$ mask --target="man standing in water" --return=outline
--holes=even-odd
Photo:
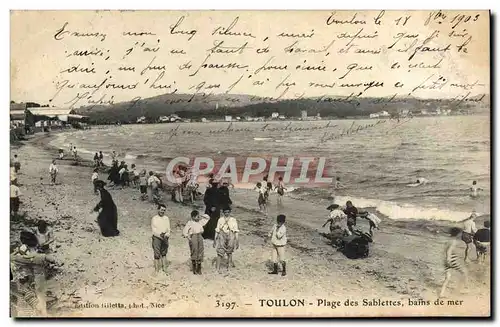
[[[478,191],[482,191],[482,189],[477,186],[477,181],[474,180],[470,189],[471,193],[470,197],[471,196],[473,198],[477,198],[478,196]]]
[[[170,222],[169,218],[165,214],[166,210],[166,206],[163,204],[158,204],[158,214],[154,216],[151,220],[152,236],[152,245],[154,257],[154,263],[155,271],[158,275],[162,269],[165,274],[167,273],[167,260],[166,256],[168,251],[170,232],[171,234]]]

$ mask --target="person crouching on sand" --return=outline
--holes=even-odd
[[[154,263],[155,271],[158,275],[163,268],[163,273],[167,273],[167,260],[166,256],[168,252],[169,243],[169,239],[171,231],[169,218],[165,214],[166,210],[166,206],[163,204],[158,204],[158,213],[151,219],[152,237],[152,245],[154,257]]]
[[[227,208],[223,212],[223,216],[218,219],[217,226],[215,230],[215,236],[213,246],[216,250],[217,254],[216,264],[216,268],[219,273],[222,271],[220,270],[222,258],[227,255],[228,261],[227,270],[229,270],[229,267],[235,267],[232,257],[234,250],[239,249],[239,231],[237,221],[235,218],[230,216],[231,210]]]
[[[51,179],[51,185],[53,185],[56,183],[56,179],[58,172],[58,168],[56,164],[56,160],[53,160],[50,166],[49,167],[49,171]]]
[[[193,274],[202,274],[201,269],[201,263],[203,262],[204,252],[204,246],[202,234],[204,230],[204,227],[210,218],[207,214],[203,214],[200,219],[199,213],[196,209],[191,212],[191,219],[188,221],[183,230],[183,236],[188,239],[190,251],[190,255],[192,264],[192,270]]]
[[[273,269],[269,274],[278,274],[278,263],[281,262],[282,268],[282,276],[286,276],[285,247],[287,243],[286,226],[285,227],[286,216],[282,214],[277,216],[277,222],[267,236],[271,238],[271,242],[273,247],[272,253]]]
[[[456,249],[457,243],[463,231],[459,228],[455,227],[450,229],[450,235],[452,238],[449,242],[448,240],[445,250],[445,261],[444,265],[445,271],[445,279],[443,283],[439,297],[444,297],[447,285],[451,278],[451,272],[453,271],[460,272],[464,278],[464,282],[463,286],[467,289],[468,281],[468,274],[467,270],[465,266],[456,253]]]

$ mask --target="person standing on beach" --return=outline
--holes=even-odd
[[[167,260],[166,256],[168,252],[169,242],[170,233],[171,233],[169,216],[168,218],[165,214],[166,210],[166,206],[163,204],[158,204],[158,214],[151,218],[152,238],[152,245],[154,257],[154,265],[155,271],[158,275],[163,268],[163,273],[167,273]]]
[[[203,235],[204,239],[214,239],[215,235],[215,231],[220,215],[221,208],[220,205],[220,194],[218,190],[218,183],[212,179],[208,182],[211,186],[205,192],[204,198],[205,210],[205,214],[209,214],[210,218],[209,222],[206,224]]]
[[[99,156],[97,152],[96,152],[93,159],[94,161],[94,167],[99,167]]]
[[[75,145],[72,150],[74,160],[77,160],[77,149]]]
[[[462,240],[465,242],[466,246],[465,252],[464,261],[468,262],[468,256],[470,246],[474,243],[473,242],[474,236],[477,231],[477,226],[476,228],[475,220],[477,216],[475,212],[473,212],[463,223],[464,228],[462,234]]]
[[[99,193],[98,190],[96,183],[97,179],[98,181],[99,179],[98,169],[96,167],[93,171],[92,177],[91,178],[94,189],[94,193],[97,194]]]
[[[92,211],[98,212],[100,210],[99,214],[97,218],[97,222],[101,230],[101,234],[105,237],[111,237],[118,236],[120,233],[117,227],[117,222],[118,214],[116,205],[113,200],[109,192],[104,188],[105,184],[103,181],[99,180],[95,182],[101,197],[101,200]]]
[[[113,161],[117,160],[117,156],[116,151],[113,150],[111,155],[112,161]]]
[[[227,255],[228,261],[227,270],[229,270],[229,267],[235,267],[234,263],[232,258],[234,250],[239,249],[239,231],[237,222],[235,218],[231,216],[231,210],[226,208],[223,212],[223,216],[219,218],[215,232],[215,237],[214,241],[213,246],[216,250],[217,254],[216,264],[216,268],[219,273],[221,272],[220,268],[223,257]]]
[[[103,155],[102,151],[99,151],[99,164],[100,166],[104,166],[103,159]]]
[[[51,185],[53,185],[56,183],[56,179],[58,172],[58,168],[56,164],[56,160],[52,160],[52,162],[50,166],[49,167],[49,171],[51,178]]]
[[[139,184],[139,172],[137,169],[135,164],[132,164],[131,166],[131,170],[130,174],[132,177],[132,186],[133,188],[137,188]]]
[[[17,154],[15,154],[13,159],[15,172],[18,173],[21,167],[21,165]]]
[[[141,200],[144,201],[147,197],[147,183],[148,179],[147,174],[145,169],[143,169],[140,174],[139,179],[139,187],[141,195]]]
[[[10,185],[10,212],[13,217],[17,217],[19,209],[20,203],[20,197],[21,193],[19,188],[17,185],[17,179],[13,180],[11,180]]]
[[[219,199],[220,199],[219,203],[222,210],[227,209],[231,209],[232,201],[230,198],[230,194],[228,182],[225,180],[222,184],[222,186],[218,188],[219,194]]]
[[[358,215],[358,211],[356,207],[353,205],[351,201],[347,201],[346,203],[346,207],[344,211],[344,212],[347,216],[347,224],[350,231],[353,232],[354,226],[356,226],[356,220]]]
[[[64,157],[64,150],[63,149],[59,149],[58,153],[59,151],[59,158],[61,161]]]
[[[282,276],[286,276],[285,247],[287,243],[287,236],[285,223],[286,219],[286,215],[281,214],[277,216],[277,221],[267,236],[271,238],[271,242],[273,247],[272,253],[273,269],[269,274],[278,274],[278,262],[280,262],[282,266]]]
[[[484,221],[484,228],[480,229],[475,233],[474,238],[474,244],[475,244],[478,261],[480,264],[484,263],[488,249],[490,246],[490,221]]]
[[[445,250],[445,262],[444,266],[445,270],[445,279],[443,283],[439,297],[444,297],[447,285],[451,278],[451,272],[456,271],[461,273],[464,279],[464,286],[467,287],[468,283],[468,274],[467,270],[465,266],[461,261],[455,251],[456,249],[457,243],[462,231],[460,228],[455,227],[450,229],[450,235],[452,238],[449,242],[448,240]]]
[[[203,214],[200,219],[199,213],[196,209],[191,212],[191,218],[185,226],[183,230],[183,236],[188,239],[190,251],[190,255],[192,263],[192,270],[193,274],[202,274],[201,269],[201,263],[203,262],[204,252],[204,240],[202,234],[204,230],[204,226],[206,225],[210,218],[207,214]]]
[[[276,186],[276,190],[278,195],[277,198],[277,204],[278,206],[282,206],[283,204],[283,200],[284,192],[286,189],[283,181],[283,177],[280,176],[278,179],[278,182]]]
[[[258,203],[260,211],[266,215],[267,217],[266,195],[265,197],[266,190],[265,192],[265,187],[262,186],[261,182],[259,182],[255,185],[257,186],[253,189],[256,190],[258,193]]]
[[[158,192],[159,190],[159,186],[161,182],[158,178],[159,177],[155,176],[153,171],[149,171],[149,177],[147,183],[148,188],[147,191],[149,200],[152,204],[158,202],[159,196]]]

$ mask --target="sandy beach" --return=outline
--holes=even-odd
[[[139,316],[162,317],[326,317],[397,316],[490,316],[490,262],[482,266],[475,262],[469,263],[470,287],[465,293],[458,288],[459,276],[454,276],[443,304],[435,304],[444,275],[444,245],[448,238],[443,231],[458,224],[450,222],[437,222],[427,225],[418,221],[383,219],[380,229],[375,234],[369,257],[352,261],[331,247],[320,232],[327,232],[320,227],[327,218],[326,202],[302,201],[299,194],[289,194],[284,200],[285,208],[278,212],[273,196],[268,219],[258,212],[255,194],[248,190],[236,189],[230,194],[235,207],[232,213],[241,227],[240,248],[234,254],[235,267],[225,274],[218,274],[213,264],[216,254],[211,241],[205,239],[205,259],[203,263],[203,275],[193,275],[190,270],[189,247],[181,232],[194,206],[175,204],[164,194],[172,229],[168,255],[169,275],[153,279],[153,258],[150,219],[156,212],[155,205],[139,200],[139,189],[108,189],[118,207],[118,228],[121,233],[119,237],[107,238],[101,236],[95,221],[97,214],[90,212],[100,199],[93,192],[91,181],[92,167],[83,158],[77,166],[72,165],[72,160],[58,160],[59,184],[50,186],[48,168],[51,160],[57,157],[57,149],[49,147],[50,136],[38,135],[18,147],[11,147],[11,151],[18,154],[22,167],[18,178],[22,194],[20,212],[26,212],[25,221],[11,223],[11,244],[18,242],[20,229],[42,218],[54,227],[57,247],[56,259],[64,264],[61,273],[49,281],[48,289],[59,299],[48,311],[51,317],[124,317]],[[288,244],[287,276],[268,275],[271,251],[266,236],[279,212],[287,215]],[[488,217],[480,217],[475,221],[479,228]],[[197,201],[197,210],[204,211],[203,201]],[[460,243],[460,252],[465,248],[465,243]],[[101,174],[101,180],[108,176]]]

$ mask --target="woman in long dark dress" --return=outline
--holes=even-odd
[[[215,229],[217,225],[218,220],[220,217],[220,209],[221,211],[220,202],[220,194],[217,182],[211,181],[211,187],[206,190],[204,197],[204,201],[206,208],[205,213],[209,215],[210,219],[204,227],[204,231],[202,235],[204,239],[214,239],[215,235]]]
[[[118,236],[119,232],[117,228],[117,208],[110,194],[104,187],[105,183],[99,180],[95,182],[96,186],[100,193],[101,200],[94,209],[95,212],[101,210],[98,216],[97,221],[99,225],[101,232],[102,236],[109,237]]]
[[[114,183],[114,185],[118,185],[120,180],[119,174],[119,170],[118,165],[116,161],[113,161],[113,163],[110,169],[109,168],[109,173],[108,180]]]
[[[227,209],[231,209],[232,202],[230,198],[230,194],[227,182],[223,182],[222,186],[219,189],[219,203],[222,211],[226,210]]]

